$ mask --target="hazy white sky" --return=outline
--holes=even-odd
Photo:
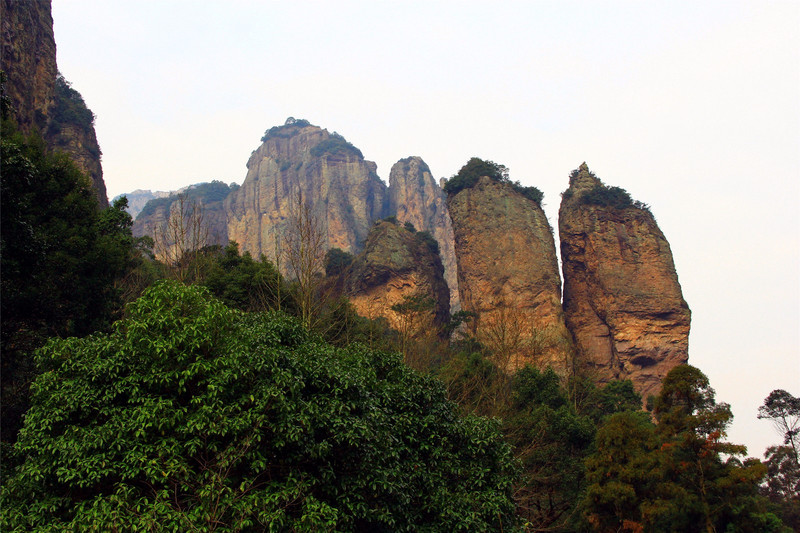
[[[543,189],[550,223],[556,226],[559,195],[567,186],[569,172],[585,161],[605,183],[625,188],[637,199],[649,203],[671,245],[685,297],[693,311],[689,361],[708,375],[720,401],[731,403],[736,419],[728,437],[760,458],[766,446],[780,442],[769,423],[756,420],[757,408],[772,389],[781,388],[800,394],[800,1],[643,2],[536,1],[305,2],[148,0],[52,0],[59,67],[97,115],[96,125],[109,197],[137,189],[169,190],[211,179],[242,183],[247,159],[265,130],[293,116],[342,134],[378,165],[378,174],[386,181],[392,163],[411,154],[423,157],[436,177],[450,177],[473,155],[508,165],[512,179]]]

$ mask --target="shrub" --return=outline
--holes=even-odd
[[[265,134],[261,137],[261,142],[264,142],[271,138],[288,138],[294,135],[301,128],[311,126],[311,124],[308,120],[302,119],[295,119],[292,117],[288,117],[284,125],[280,126],[275,126],[265,131]]]
[[[473,157],[462,167],[458,173],[445,182],[444,191],[449,195],[454,195],[464,189],[471,188],[475,186],[481,177],[486,176],[499,183],[506,183],[511,185],[512,189],[527,198],[540,205],[543,198],[543,193],[537,188],[533,186],[523,186],[517,181],[510,181],[507,167],[490,161],[486,161]]]
[[[320,157],[326,154],[334,155],[342,153],[350,153],[356,155],[360,158],[364,158],[362,152],[346,140],[340,135],[334,132],[330,137],[311,148],[310,153],[313,157]]]
[[[331,248],[326,252],[325,259],[325,268],[326,276],[336,276],[340,274],[352,263],[354,258],[353,254],[344,251],[339,248]]]

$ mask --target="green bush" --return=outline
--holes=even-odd
[[[478,182],[481,177],[486,176],[499,183],[506,183],[511,185],[512,189],[527,198],[540,205],[543,198],[543,193],[537,188],[533,186],[523,186],[517,181],[510,181],[508,173],[508,168],[502,165],[490,161],[486,161],[473,157],[462,167],[458,173],[445,182],[444,191],[449,195],[454,195],[462,190],[474,187]]]
[[[0,525],[4,531],[87,530],[346,531],[466,531],[511,530],[515,518],[511,494],[514,468],[510,448],[502,439],[496,422],[473,416],[459,416],[455,405],[446,400],[444,386],[407,368],[399,357],[360,346],[338,349],[312,338],[296,320],[280,313],[246,314],[230,309],[200,288],[159,281],[129,308],[129,317],[117,323],[112,333],[50,341],[38,356],[43,373],[33,385],[33,402],[13,453],[25,462],[6,475],[1,494]]]
[[[340,274],[352,263],[354,258],[353,254],[344,251],[339,248],[334,248],[327,250],[325,257],[325,268],[326,276],[336,276]]]
[[[330,137],[311,148],[310,153],[313,157],[320,157],[326,154],[334,155],[342,153],[350,153],[356,155],[360,158],[364,158],[362,152],[346,140],[340,135],[334,132]]]

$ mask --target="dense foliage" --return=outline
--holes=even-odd
[[[458,416],[439,383],[409,370],[396,356],[356,346],[338,350],[309,336],[296,320],[280,313],[242,315],[214,299],[203,289],[164,281],[150,288],[110,334],[50,341],[38,357],[44,371],[33,386],[33,403],[13,453],[26,459],[8,478],[2,490],[2,523],[4,532],[44,529],[110,530],[248,530],[471,531],[508,529],[514,520],[510,494],[513,470],[510,449],[502,440],[496,424],[473,416]]]
[[[507,183],[511,185],[512,189],[521,194],[525,197],[540,205],[543,198],[543,193],[537,188],[533,186],[523,186],[517,181],[512,182],[509,178],[508,168],[502,165],[492,162],[473,157],[460,169],[458,173],[449,179],[444,186],[444,191],[449,195],[454,195],[462,190],[474,187],[482,176],[486,176],[500,183]]]
[[[325,270],[326,276],[338,276],[353,262],[354,258],[353,254],[344,251],[339,248],[334,247],[327,251],[325,257]]]
[[[596,450],[587,460],[587,480],[589,484],[584,503],[587,518],[596,531],[700,532],[705,531],[785,531],[779,518],[771,512],[765,500],[758,495],[758,486],[765,473],[764,466],[752,458],[742,462],[738,457],[744,455],[745,448],[723,442],[724,432],[732,418],[728,404],[717,404],[707,378],[696,368],[684,365],[675,368],[666,376],[661,392],[655,402],[655,425],[645,413],[623,412],[610,417],[599,429],[596,438]]]
[[[0,244],[2,259],[2,298],[0,302],[2,349],[2,409],[3,441],[13,440],[26,404],[26,389],[32,375],[32,352],[51,336],[85,335],[108,326],[121,305],[120,292],[116,283],[133,263],[136,253],[134,240],[131,235],[131,218],[125,211],[125,199],[118,201],[105,211],[100,209],[89,181],[66,155],[48,153],[42,140],[35,136],[27,138],[16,132],[12,123],[4,119],[0,150],[2,154]]]

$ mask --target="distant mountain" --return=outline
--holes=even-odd
[[[117,196],[112,199],[112,203],[121,197],[126,195],[128,202],[128,206],[126,210],[131,216],[135,220],[144,207],[150,200],[168,197],[171,195],[179,193],[186,188],[184,188],[177,191],[154,191],[138,189],[129,193],[122,194]]]

